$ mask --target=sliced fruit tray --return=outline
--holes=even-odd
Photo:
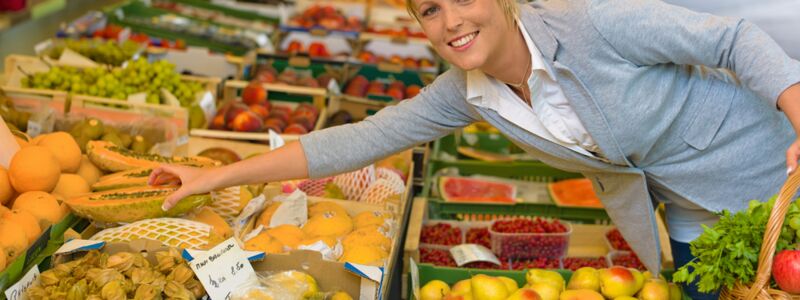
[[[566,207],[560,207],[550,203],[530,203],[524,199],[520,202],[509,204],[448,202],[440,198],[433,190],[439,186],[439,176],[443,174],[447,176],[464,176],[483,175],[527,181],[548,183],[565,179],[580,178],[580,174],[566,172],[551,167],[537,161],[488,162],[464,158],[457,153],[455,145],[455,137],[451,135],[442,138],[434,142],[429,162],[427,178],[423,187],[423,194],[429,198],[429,212],[432,219],[491,220],[501,217],[516,216],[535,216],[550,217],[578,223],[605,223],[610,219],[603,208]]]

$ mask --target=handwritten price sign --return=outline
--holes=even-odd
[[[200,256],[196,257],[189,263],[191,268],[195,273],[212,300],[231,299],[231,292],[237,290],[238,287],[253,281],[257,280],[256,274],[248,260],[245,252],[238,246],[233,238],[218,245]]]

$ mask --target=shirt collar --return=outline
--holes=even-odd
[[[489,78],[485,73],[478,69],[467,71],[467,101],[475,105],[485,106],[481,98],[485,98],[487,92],[491,84]],[[533,70],[539,70],[544,71],[554,82],[556,79],[549,67],[544,63],[543,56],[530,37],[527,31],[520,20],[516,18],[516,23],[522,33],[523,37],[531,55],[531,66]]]

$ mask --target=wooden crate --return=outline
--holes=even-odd
[[[325,103],[327,96],[327,90],[323,88],[316,88],[302,87],[279,84],[266,84],[261,84],[268,92],[273,91],[286,93],[310,96],[315,107],[319,108],[319,115],[315,123],[314,131],[324,128],[327,114]],[[246,141],[269,142],[269,134],[262,132],[238,132],[221,130],[203,129],[192,129],[191,135],[197,137]],[[222,101],[237,101],[239,90],[244,89],[249,83],[245,81],[229,80],[224,83]],[[294,141],[299,139],[300,135],[290,134],[279,134],[286,141]],[[270,101],[273,105],[296,106],[296,103],[279,101]]]

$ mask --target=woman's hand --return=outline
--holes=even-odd
[[[798,163],[798,159],[800,159],[800,139],[796,139],[789,147],[786,152],[787,168],[787,175],[793,173],[797,168]]]
[[[787,175],[792,173],[797,170],[798,160],[800,157],[800,82],[788,88],[782,92],[778,99],[777,104],[780,109],[784,112],[795,130],[797,135],[796,139],[789,147],[786,152]]]
[[[172,165],[163,165],[152,171],[147,184],[155,186],[158,185],[181,186],[176,191],[167,197],[162,205],[162,210],[167,211],[175,205],[182,199],[191,195],[206,193],[214,189],[213,176],[210,176],[214,169],[204,169],[191,167]]]

